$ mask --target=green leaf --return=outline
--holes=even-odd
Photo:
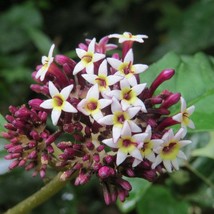
[[[211,135],[210,141],[206,146],[202,148],[196,149],[192,152],[192,156],[201,156],[210,158],[214,159],[214,132],[212,132]]]
[[[4,126],[7,122],[4,117],[0,114],[0,134],[1,132],[6,130],[4,127]],[[1,136],[0,135],[0,137],[1,137]]]
[[[30,27],[27,31],[29,36],[33,41],[34,44],[38,49],[41,53],[47,55],[50,48],[52,44],[52,41],[43,33],[42,32],[42,31]]]
[[[144,194],[149,187],[150,187],[151,183],[146,180],[145,180],[141,178],[125,178],[131,183],[132,187],[132,190],[131,190],[128,198],[123,202],[120,202],[118,199],[118,203],[117,203],[120,210],[124,213],[125,213],[129,212],[135,208],[138,201]]]
[[[173,68],[176,72],[174,76],[169,80],[165,82],[158,88],[157,92],[167,89],[173,92],[180,92],[185,99],[188,106],[195,105],[196,109],[194,113],[191,118],[194,122],[196,127],[195,131],[209,131],[214,130],[214,125],[213,120],[214,110],[213,105],[214,107],[214,61],[213,57],[207,56],[202,53],[198,53],[192,56],[185,56],[170,52],[157,62],[151,65],[147,71],[141,75],[141,82],[147,82],[149,86],[157,75],[164,69],[169,68]],[[179,112],[179,104],[176,111]]]
[[[1,46],[0,53],[1,53],[5,54],[13,51],[22,50],[30,41],[30,40],[26,32],[26,29],[30,27],[33,28],[37,28],[41,27],[42,23],[42,18],[39,12],[30,2],[24,4],[18,5],[18,4],[12,7],[7,11],[1,14],[0,19],[0,30],[1,28],[0,41]]]
[[[137,205],[137,210],[138,214],[152,214],[156,213],[161,214],[184,214],[188,213],[188,210],[189,204],[181,200],[174,198],[170,191],[165,188],[161,186],[156,185],[152,185],[147,191],[139,201]]]
[[[190,5],[186,8],[179,8],[178,4],[176,4],[170,1],[165,4],[160,5],[163,15],[161,20],[160,18],[159,26],[167,32],[164,36],[164,40],[162,44],[156,48],[155,53],[156,57],[171,50],[181,53],[191,53],[207,48],[211,47],[214,43],[214,36],[213,38],[214,30],[214,18],[213,20],[214,1],[205,0],[203,1],[196,1]],[[194,43],[190,41],[194,41]]]

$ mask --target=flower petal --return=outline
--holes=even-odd
[[[116,164],[119,165],[123,162],[125,162],[123,161],[127,158],[127,154],[124,153],[119,149],[117,153]]]
[[[100,105],[100,109],[102,109],[106,107],[112,103],[112,100],[110,99],[100,99],[99,101]]]
[[[72,105],[68,102],[66,100],[62,109],[63,111],[73,113],[77,113],[77,112],[76,108],[72,107],[74,106]]]
[[[142,131],[140,127],[134,122],[130,120],[131,121],[128,121],[131,131],[137,133],[137,132],[141,132]]]
[[[97,77],[97,75],[93,74],[82,74],[82,76],[85,80],[94,85],[95,84],[95,80]]]
[[[109,138],[111,139],[106,139],[102,141],[103,143],[112,148],[117,148],[117,143],[116,145],[113,141],[113,138]]]
[[[116,143],[120,137],[121,136],[121,132],[122,128],[118,126],[113,126],[112,133],[114,143]]]
[[[40,104],[40,108],[41,107],[45,109],[52,109],[53,108],[52,99],[47,99],[49,100],[46,100]]]
[[[51,96],[52,97],[56,95],[57,94],[59,94],[59,91],[58,90],[53,83],[54,82],[49,81],[49,92]]]
[[[61,114],[61,110],[54,108],[51,113],[51,117],[53,125],[57,125],[59,119]]]
[[[124,77],[116,75],[109,75],[108,77],[107,75],[108,84],[109,86],[113,85],[123,79]]]
[[[86,73],[89,74],[94,74],[94,64],[91,62],[87,64],[86,69]]]
[[[146,86],[146,83],[142,83],[144,84],[139,84],[133,87],[132,88],[133,92],[134,90],[137,96],[138,95],[143,91]]]
[[[129,125],[127,121],[126,120],[122,129],[121,134],[122,138],[124,136],[131,136],[131,130]]]
[[[122,111],[122,109],[121,105],[118,100],[114,97],[112,99],[111,109],[112,113],[119,111]]]
[[[108,63],[115,69],[118,70],[119,66],[123,63],[119,60],[114,58],[107,58]]]
[[[168,160],[163,160],[163,164],[166,169],[168,172],[172,172],[172,166],[170,161]]]
[[[127,109],[128,114],[129,114],[131,120],[141,109],[141,107],[129,107],[131,108]]]
[[[95,48],[96,39],[94,37],[89,44],[88,47],[88,52],[93,52],[94,54]]]
[[[98,75],[102,75],[107,76],[107,60],[105,60],[107,59],[103,60],[99,67],[98,71]]]
[[[76,52],[79,58],[81,59],[85,56],[87,52],[84,50],[80,48],[76,48]]]
[[[143,160],[140,152],[137,148],[132,151],[130,153],[131,156],[136,158],[140,160]]]
[[[86,67],[84,65],[81,60],[80,62],[78,62],[74,68],[73,73],[73,75],[75,75],[81,71]]]
[[[111,115],[108,115],[104,117],[99,119],[97,122],[102,125],[113,125],[113,117],[115,116]]]
[[[92,86],[89,90],[86,96],[86,99],[93,98],[97,99],[98,101],[99,97],[99,89],[97,84],[96,84]]]
[[[131,49],[130,48],[126,55],[124,59],[124,62],[129,62],[127,63],[132,62],[133,62],[133,50]]]
[[[148,67],[148,65],[144,64],[136,64],[134,65],[133,65],[135,72],[135,74],[138,74],[144,72]]]
[[[60,93],[64,98],[66,101],[69,96],[73,88],[73,85],[70,85],[62,89]]]

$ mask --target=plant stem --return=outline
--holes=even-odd
[[[60,172],[46,185],[39,190],[35,193],[19,203],[10,209],[5,212],[4,214],[26,214],[32,210],[34,208],[38,206],[47,200],[62,189],[66,184],[68,182],[60,180],[60,177],[62,173]]]
[[[185,166],[193,173],[197,176],[206,184],[208,185],[206,186],[208,186],[213,189],[214,189],[214,184],[202,174],[191,166],[190,164],[186,163],[186,165]]]

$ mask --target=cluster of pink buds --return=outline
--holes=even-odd
[[[35,168],[34,175],[39,172],[41,177],[45,176],[47,166],[62,172],[61,180],[68,180],[75,177],[74,184],[79,185],[87,183],[93,175],[97,176],[103,188],[104,197],[106,204],[115,202],[117,198],[124,201],[132,187],[125,177],[139,177],[153,182],[161,172],[179,170],[178,158],[187,159],[181,148],[192,142],[184,139],[187,132],[187,127],[194,128],[194,124],[190,118],[194,110],[194,106],[187,108],[185,100],[180,93],[175,93],[165,90],[157,95],[156,89],[165,81],[170,79],[176,72],[172,69],[165,69],[156,77],[150,86],[145,83],[140,83],[140,77],[147,70],[148,66],[144,64],[134,64],[133,42],[143,43],[147,36],[143,35],[133,35],[128,32],[121,34],[114,34],[104,37],[98,42],[94,39],[86,39],[85,43],[80,43],[76,51],[78,57],[76,61],[64,55],[53,56],[54,45],[51,46],[48,56],[42,56],[42,65],[38,66],[32,75],[37,84],[30,85],[32,90],[47,97],[43,100],[37,98],[29,101],[28,106],[17,107],[10,107],[11,115],[6,115],[8,132],[3,133],[4,137],[9,139],[10,143],[5,146],[9,154],[4,158],[9,159],[15,159],[11,164],[10,169],[23,165],[27,169]],[[182,110],[173,116],[169,109],[179,102]],[[49,114],[55,131],[47,131],[47,118]],[[171,126],[180,124],[180,128],[175,134]],[[118,45],[108,42],[115,39],[120,40]],[[118,47],[122,49],[122,53],[116,51]]]

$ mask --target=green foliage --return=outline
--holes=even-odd
[[[160,91],[167,89],[173,92],[180,92],[187,102],[188,105],[195,105],[196,109],[192,117],[191,117],[195,123],[196,128],[195,131],[206,131],[214,129],[213,117],[214,113],[214,83],[214,58],[206,55],[202,53],[198,53],[193,56],[187,56],[179,55],[173,52],[167,54],[157,62],[151,65],[147,71],[141,75],[141,82],[146,82],[151,84],[155,76],[157,76],[162,70],[167,68],[171,68],[175,69],[176,73],[172,78],[161,85],[157,90]],[[179,105],[177,111],[179,111]]]
[[[138,214],[153,214],[157,212],[160,214],[181,214],[188,213],[188,203],[183,200],[180,200],[173,197],[173,196],[168,189],[161,186],[156,185],[152,185],[143,196],[139,202],[137,206],[137,208]]]
[[[200,0],[192,4],[188,7],[184,9],[180,8],[176,4],[171,1],[167,1],[166,4],[161,3],[159,5],[163,14],[163,16],[158,24],[160,29],[167,29],[167,33],[166,33],[163,38],[162,44],[157,47],[154,52],[153,56],[160,57],[164,53],[173,50],[179,53],[194,53],[199,50],[204,50],[214,45],[214,36],[213,38],[214,30],[214,21],[213,17],[214,1],[210,0]]]

